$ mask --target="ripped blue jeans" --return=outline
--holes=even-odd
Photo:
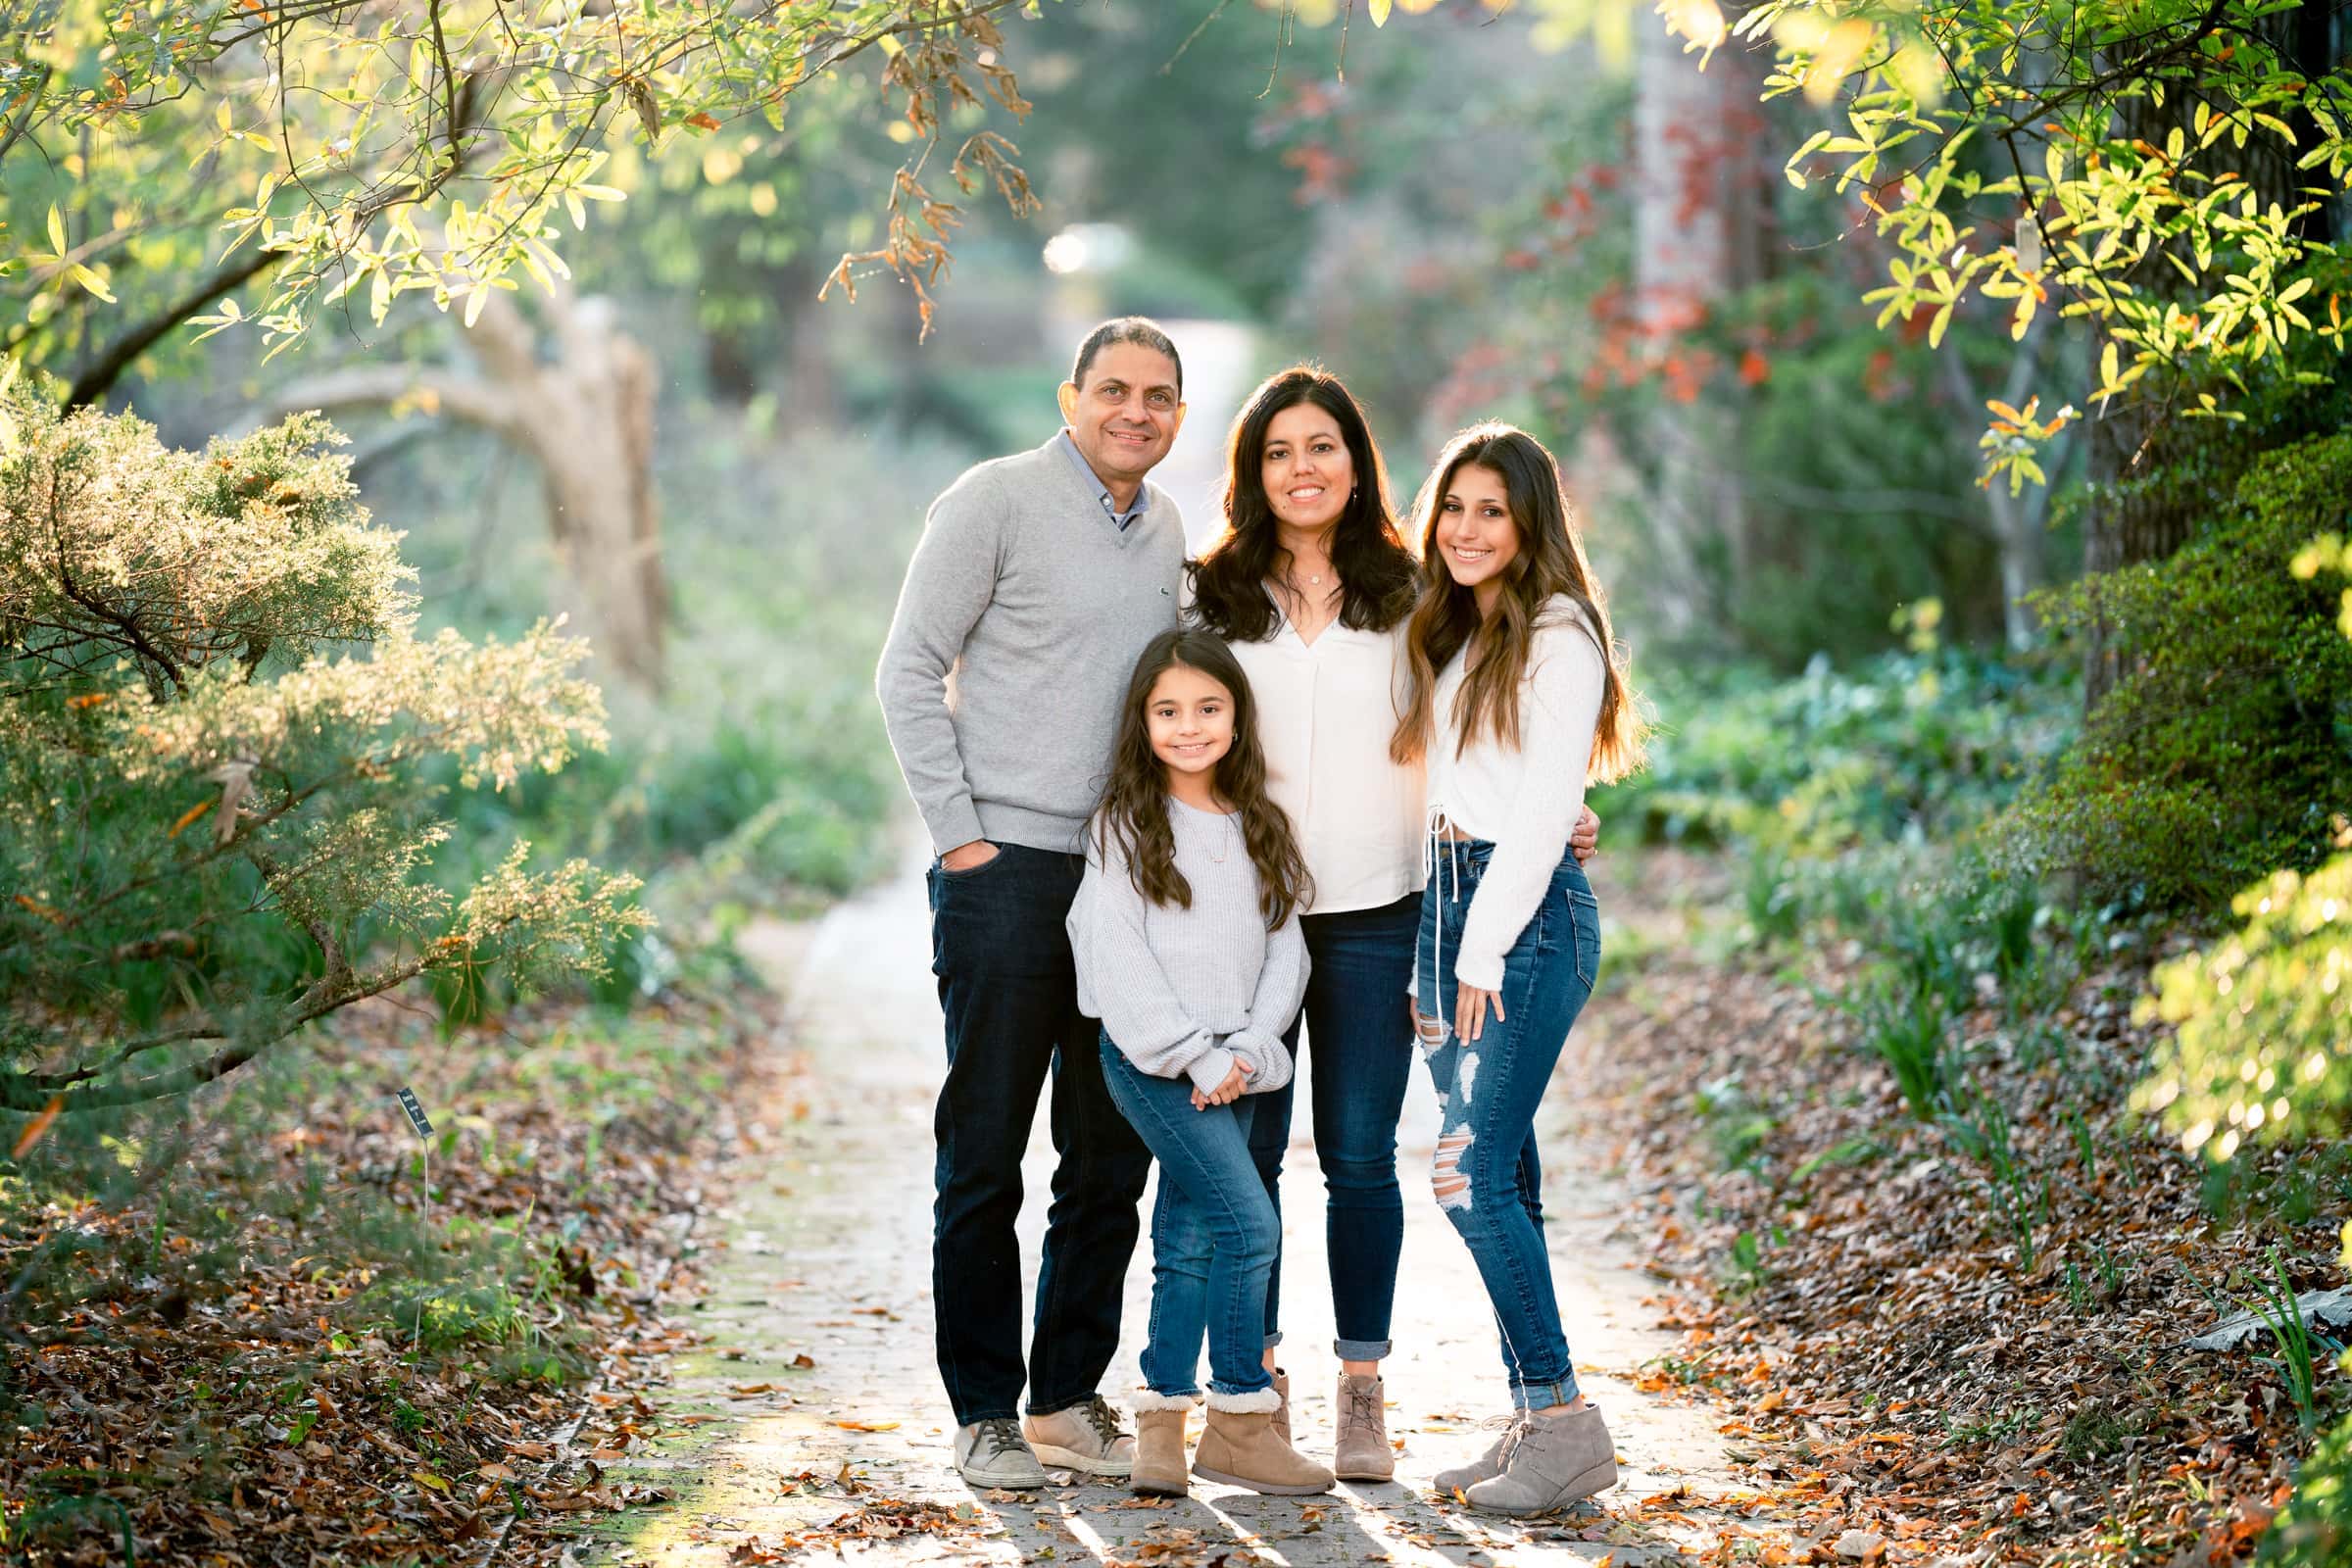
[[[1535,1195],[1538,1176],[1533,1122],[1570,1029],[1592,992],[1599,960],[1598,907],[1574,854],[1565,854],[1538,909],[1505,956],[1500,1023],[1489,1012],[1477,1043],[1460,1040],[1453,1030],[1457,990],[1450,961],[1439,972],[1440,939],[1449,960],[1494,847],[1474,840],[1441,845],[1438,854],[1449,862],[1425,891],[1416,956],[1416,1004],[1423,1016],[1420,1042],[1444,1114],[1431,1178],[1441,1206],[1468,1247],[1490,1298],[1515,1406],[1540,1409],[1574,1400],[1577,1391]]]

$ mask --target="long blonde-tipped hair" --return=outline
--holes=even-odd
[[[1556,463],[1540,441],[1512,425],[1489,421],[1468,427],[1450,440],[1415,503],[1414,517],[1422,558],[1420,594],[1407,625],[1410,697],[1391,744],[1394,760],[1407,763],[1426,756],[1439,722],[1435,695],[1438,671],[1468,645],[1466,677],[1448,720],[1454,730],[1456,755],[1483,734],[1513,750],[1521,741],[1520,696],[1538,617],[1555,595],[1572,599],[1602,655],[1603,694],[1588,775],[1592,783],[1610,782],[1640,768],[1645,733],[1628,681],[1626,653],[1613,637],[1604,591],[1592,572],[1569,514]],[[1502,570],[1503,587],[1492,618],[1481,617],[1472,590],[1453,581],[1437,537],[1444,499],[1460,469],[1471,465],[1490,469],[1502,479],[1519,552]]]

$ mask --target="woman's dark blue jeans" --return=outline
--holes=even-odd
[[[1526,1202],[1521,1167],[1534,1154],[1534,1118],[1571,1027],[1592,991],[1600,955],[1597,902],[1573,853],[1564,854],[1535,913],[1506,955],[1500,996],[1503,1018],[1487,1017],[1478,1041],[1464,1041],[1453,1030],[1458,990],[1450,959],[1494,847],[1476,840],[1440,846],[1440,867],[1426,891],[1416,957],[1418,1006],[1434,1019],[1422,1041],[1443,1112],[1432,1175],[1438,1201],[1470,1250],[1492,1303],[1515,1405],[1541,1409],[1574,1400],[1577,1391],[1540,1219]]]
[[[1103,1081],[1110,1097],[1159,1162],[1161,1175],[1152,1230],[1154,1283],[1148,1341],[1140,1361],[1145,1384],[1157,1395],[1196,1396],[1198,1361],[1205,1325],[1212,1393],[1247,1395],[1272,1386],[1261,1360],[1264,1300],[1279,1239],[1279,1220],[1250,1154],[1250,1129],[1265,1096],[1245,1095],[1231,1104],[1195,1107],[1190,1078],[1158,1078],[1139,1071],[1104,1032],[1100,1047]]]
[[[1396,1136],[1414,1055],[1405,989],[1412,967],[1420,895],[1410,896],[1369,910],[1305,915],[1301,922],[1311,965],[1301,1015],[1310,1049],[1309,1074],[1265,1097],[1251,1126],[1251,1152],[1270,1196],[1275,1196],[1291,1129],[1294,1085],[1309,1076],[1316,1151],[1327,1190],[1326,1243],[1337,1334],[1334,1352],[1344,1360],[1377,1360],[1390,1353],[1392,1317],[1403,1232],[1402,1202],[1396,1167]],[[1279,1340],[1279,1256],[1268,1293],[1265,1325],[1268,1345]],[[1284,1041],[1297,1054],[1300,1023],[1295,1020]]]

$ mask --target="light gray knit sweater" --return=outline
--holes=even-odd
[[[1177,507],[1163,492],[1145,484],[1143,513],[1121,531],[1059,446],[1059,435],[1035,451],[977,465],[937,498],[909,565],[876,677],[888,736],[935,849],[943,852],[979,839],[1068,853],[1078,851],[1101,788],[1128,678],[1146,643],[1175,623],[1185,541]]]
[[[1250,1072],[1247,1093],[1278,1090],[1291,1079],[1292,1061],[1280,1038],[1298,1012],[1304,993],[1309,963],[1297,911],[1270,934],[1260,909],[1258,881],[1236,818],[1169,802],[1177,866],[1192,890],[1190,908],[1150,904],[1136,888],[1124,854],[1115,842],[1106,856],[1094,832],[1088,834],[1086,871],[1066,923],[1076,963],[1080,1009],[1102,1020],[1111,1040],[1142,1073],[1159,1077],[1187,1076],[1206,1090],[1220,1085],[1238,1059]]]

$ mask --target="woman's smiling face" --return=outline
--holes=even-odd
[[[1271,418],[1260,459],[1261,480],[1270,508],[1281,524],[1315,531],[1337,523],[1355,487],[1353,461],[1338,422],[1330,413],[1308,401],[1282,410]]]

